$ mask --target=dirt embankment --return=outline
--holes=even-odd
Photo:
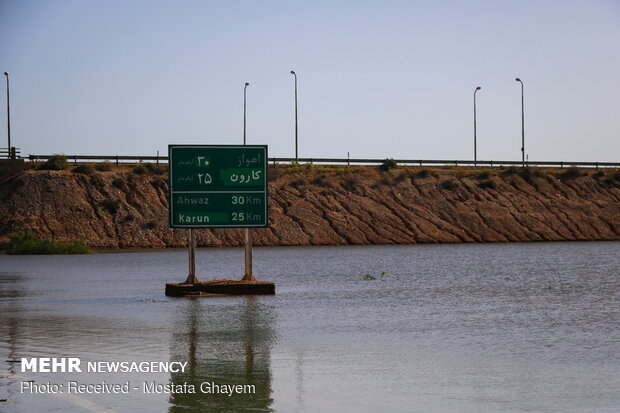
[[[497,170],[398,168],[385,173],[369,167],[270,167],[269,228],[254,230],[255,245],[325,245],[533,241],[594,240],[620,240],[620,174],[614,171],[540,170],[519,169]],[[109,248],[150,248],[187,246],[186,230],[170,230],[167,223],[168,188],[165,176],[133,173],[128,167],[86,174],[67,171],[29,171],[0,185],[0,244],[6,244],[10,232],[31,229],[45,239],[64,240],[85,240],[90,246]],[[242,230],[197,230],[198,246],[236,246],[242,244]]]

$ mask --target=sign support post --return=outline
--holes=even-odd
[[[242,280],[255,281],[255,277],[253,276],[252,267],[252,248],[253,240],[252,233],[250,228],[245,228],[245,274]]]
[[[189,273],[187,278],[185,282],[187,284],[197,284],[198,280],[196,276],[195,267],[195,231],[193,228],[189,230]]]

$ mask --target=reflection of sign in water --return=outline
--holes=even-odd
[[[267,168],[267,145],[169,145],[170,185],[170,196],[169,221],[171,227],[186,228],[199,228],[236,227],[240,228],[263,227],[268,226]]]
[[[192,384],[196,389],[196,393],[171,393],[169,400],[169,413],[192,411],[219,413],[230,412],[271,412],[272,399],[271,350],[276,337],[273,327],[274,313],[273,308],[260,302],[254,297],[246,296],[243,305],[233,306],[210,306],[209,311],[203,311],[200,301],[192,300],[184,303],[185,308],[178,313],[172,338],[170,359],[188,361],[188,366],[185,372],[172,373],[170,379],[172,385]],[[200,391],[201,384],[206,392],[211,385],[253,386],[254,393],[236,393],[231,396],[221,393],[205,393]]]

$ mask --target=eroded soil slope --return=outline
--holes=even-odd
[[[489,170],[401,168],[380,173],[376,168],[310,167],[270,167],[270,228],[254,230],[255,245],[325,245],[358,244],[484,242],[582,240],[620,240],[620,179],[617,172],[549,170]],[[67,171],[29,171],[0,185],[0,244],[6,243],[10,232],[31,229],[45,239],[66,240],[84,240],[92,246],[110,248],[177,247],[186,246],[186,230],[169,230],[167,220],[167,183],[164,176],[133,173],[128,167],[110,171],[84,174]],[[241,246],[242,230],[198,230],[197,234],[199,246]]]

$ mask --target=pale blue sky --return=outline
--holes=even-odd
[[[243,143],[243,84],[248,81],[248,143],[269,144],[270,156],[294,156],[294,81],[290,69],[299,75],[299,157],[350,157],[473,159],[473,91],[478,84],[478,159],[520,160],[521,120],[520,86],[513,78],[520,77],[525,85],[526,154],[533,160],[620,161],[620,0],[430,1],[190,1],[0,0],[0,71],[10,71],[11,91],[12,141],[24,154],[37,153],[154,155],[157,150],[166,153],[168,143]],[[0,99],[0,147],[6,146],[6,107]]]

